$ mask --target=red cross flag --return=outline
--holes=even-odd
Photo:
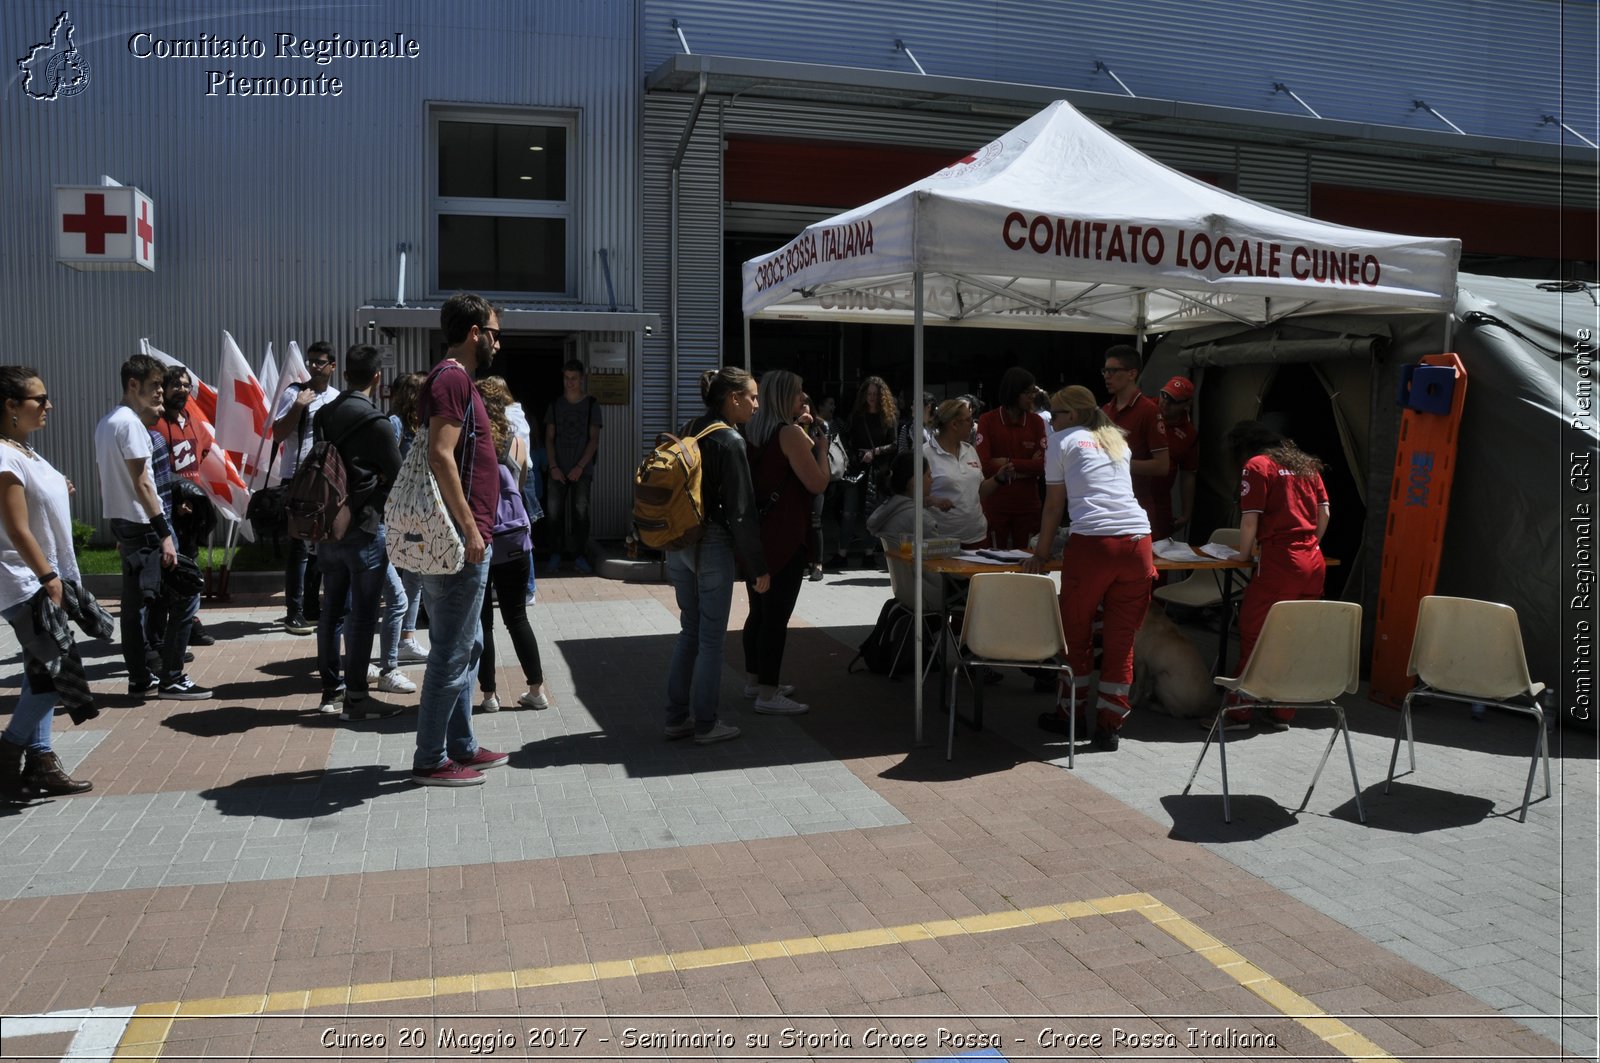
[[[247,483],[261,484],[264,479],[260,471],[270,459],[270,446],[271,428],[269,400],[232,336],[224,331],[217,390],[216,440],[219,447],[228,451]]]
[[[55,190],[56,261],[71,268],[84,271],[155,269],[156,232],[154,207],[151,198],[132,186],[58,186]]]

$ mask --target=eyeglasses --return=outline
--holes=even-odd
[[[22,397],[21,401],[32,401],[37,403],[42,407],[48,404],[50,401],[48,394],[42,394],[38,395],[31,395]]]
[[[1132,372],[1128,368],[1120,366],[1105,366],[1101,371],[1103,376],[1107,376],[1123,372]]]
[[[493,342],[498,343],[501,337],[501,331],[498,327],[480,326],[480,332],[487,334]]]
[[[1191,400],[1187,399],[1177,399],[1168,393],[1161,391],[1160,397],[1172,405],[1180,406],[1188,404]]]
[[[309,362],[308,365],[311,368],[320,368],[328,366],[332,364],[332,359],[317,359]]]

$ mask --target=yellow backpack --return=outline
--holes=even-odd
[[[665,433],[658,436],[656,446],[642,461],[635,475],[633,521],[640,541],[650,548],[664,550],[684,549],[697,543],[704,534],[705,506],[702,497],[703,462],[699,442],[711,433],[732,427],[722,421],[714,421],[695,435],[680,437]]]

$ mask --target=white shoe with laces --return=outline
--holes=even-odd
[[[382,673],[377,682],[377,689],[382,692],[410,694],[417,692],[417,686],[397,667]]]
[[[754,712],[771,715],[796,715],[803,714],[809,711],[809,705],[792,700],[783,693],[779,692],[771,698],[757,698],[754,704]]]
[[[491,693],[485,696],[479,711],[483,713],[498,713],[501,708],[501,704],[496,694]]]
[[[517,702],[519,706],[535,710],[544,710],[551,707],[551,703],[547,695],[542,692],[536,695],[529,691],[519,697]]]
[[[428,650],[422,646],[414,639],[403,639],[398,646],[398,658],[401,663],[425,663],[428,658]]]
[[[791,684],[779,684],[776,689],[777,696],[786,698],[794,692],[796,688]],[[759,684],[747,684],[744,689],[744,696],[747,698],[757,698],[760,694],[760,689]]]

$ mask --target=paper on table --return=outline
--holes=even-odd
[[[1153,552],[1156,556],[1165,560],[1180,562],[1204,562],[1210,559],[1198,553],[1189,544],[1176,541],[1169,538],[1155,542],[1152,547]]]
[[[962,551],[954,556],[957,560],[970,563],[1000,566],[1018,563],[1020,561],[1013,561],[998,557],[989,556],[990,552]]]
[[[1004,563],[1016,564],[1024,562],[1033,555],[1032,551],[1024,549],[997,549],[984,549],[976,552],[983,556]]]
[[[1232,561],[1237,559],[1241,556],[1236,549],[1225,544],[1213,542],[1204,545],[1200,549],[1201,553],[1223,561]]]

